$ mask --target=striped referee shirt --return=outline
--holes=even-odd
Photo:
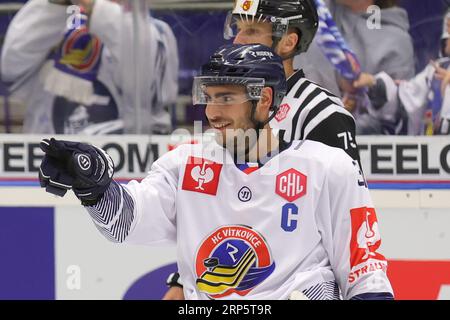
[[[359,161],[359,156],[358,149],[355,138],[355,121],[352,115],[343,107],[343,103],[339,98],[320,86],[306,79],[302,70],[298,70],[287,79],[288,91],[280,106],[279,110],[274,118],[270,122],[271,127],[280,130],[280,134],[285,141],[289,142],[295,140],[311,140],[318,141],[333,147],[337,147],[342,149],[354,159]]]

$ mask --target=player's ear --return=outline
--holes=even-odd
[[[268,116],[271,105],[272,107],[273,97],[273,91],[271,87],[264,87],[261,93],[261,97],[258,103],[258,107],[261,113]]]
[[[277,48],[278,54],[283,57],[283,56],[287,56],[289,55],[296,50],[297,45],[299,42],[299,34],[293,29],[294,30],[289,30],[288,33],[283,36],[280,41]]]

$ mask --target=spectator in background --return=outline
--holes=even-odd
[[[371,95],[383,105],[383,109],[388,108],[404,108],[407,112],[409,118],[408,125],[408,134],[418,135],[450,134],[450,20],[450,9],[446,15],[444,21],[443,33],[441,39],[441,47],[440,58],[436,61],[431,61],[426,68],[410,80],[402,81],[396,81],[386,73],[382,72],[375,75],[367,74],[363,74],[361,78],[356,84],[357,87],[370,87]]]
[[[7,32],[3,47],[1,63],[2,80],[10,84],[11,93],[25,102],[27,106],[23,129],[23,133],[105,134],[134,132],[135,122],[133,99],[136,90],[131,85],[134,75],[134,63],[138,64],[144,75],[142,82],[147,86],[140,91],[144,124],[141,132],[168,132],[170,128],[170,117],[165,107],[175,101],[177,94],[178,58],[175,38],[169,26],[162,21],[148,17],[148,28],[142,33],[146,35],[142,44],[142,50],[146,50],[146,56],[138,61],[133,61],[131,44],[132,32],[131,13],[127,13],[117,1],[95,0],[29,0],[13,19]],[[73,2],[82,8],[82,15],[78,14],[70,15],[67,9]]]
[[[409,79],[414,75],[414,56],[412,40],[408,32],[409,26],[408,17],[405,10],[396,6],[397,1],[393,0],[328,0],[327,3],[340,31],[350,47],[359,59],[363,72],[374,74],[383,71],[394,78]],[[357,134],[365,134],[398,133],[405,128],[398,124],[404,117],[399,110],[395,110],[393,114],[372,108],[368,110],[358,110],[351,98],[355,88],[352,84],[348,84],[337,76],[333,67],[321,52],[316,42],[314,40],[309,51],[305,54],[296,58],[295,65],[303,68],[307,77],[318,83],[337,95],[342,96],[348,109],[353,112],[357,123]],[[368,13],[368,8],[374,4],[380,8],[380,23],[379,28],[368,28],[374,13]],[[322,68],[315,68],[318,64]]]

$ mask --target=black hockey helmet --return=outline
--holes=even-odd
[[[289,28],[297,28],[300,38],[295,53],[296,54],[307,51],[318,29],[318,16],[316,6],[314,0],[236,0],[233,10],[228,15],[225,23],[224,34],[225,39],[231,39],[237,35],[236,20],[240,19],[248,21],[263,22],[272,22],[272,28],[273,48],[275,48],[283,35],[287,32]]]
[[[235,84],[244,86],[246,89],[246,101],[258,101],[261,97],[261,92],[264,87],[271,87],[273,91],[273,101],[271,109],[275,114],[287,90],[287,84],[282,59],[269,47],[259,44],[244,45],[236,44],[222,46],[213,54],[208,62],[202,66],[201,73],[194,78],[193,95],[194,104],[207,104],[207,98],[204,92],[204,87],[209,85],[226,84]]]

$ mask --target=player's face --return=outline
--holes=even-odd
[[[272,39],[272,24],[268,22],[254,22],[243,20],[239,20],[237,23],[238,32],[233,42],[235,44],[253,44],[257,43],[265,45],[271,47],[273,42]]]
[[[236,22],[237,32],[236,36],[233,42],[235,44],[260,44],[264,45],[268,47],[272,47],[273,41],[272,24],[268,22],[252,22],[251,20],[247,21],[246,19],[241,19]],[[297,34],[295,31],[290,29],[288,33],[282,36],[282,37],[275,48],[275,52],[282,57],[291,53],[294,48],[292,47],[290,37],[291,34]]]
[[[231,130],[241,129],[245,130],[252,127],[252,124],[249,118],[249,113],[251,104],[246,97],[246,90],[243,86],[237,85],[221,85],[219,86],[208,86],[205,90],[209,102],[206,107],[206,115],[211,126],[213,128],[223,132],[227,129],[233,129]]]
[[[254,129],[254,125],[251,121],[251,109],[252,103],[249,101],[244,101],[243,97],[246,97],[246,90],[243,86],[235,85],[221,85],[219,86],[208,86],[205,90],[209,102],[206,106],[206,113],[210,126],[218,131],[217,141],[222,143],[225,146],[232,143],[238,134],[240,134],[250,129]]]

